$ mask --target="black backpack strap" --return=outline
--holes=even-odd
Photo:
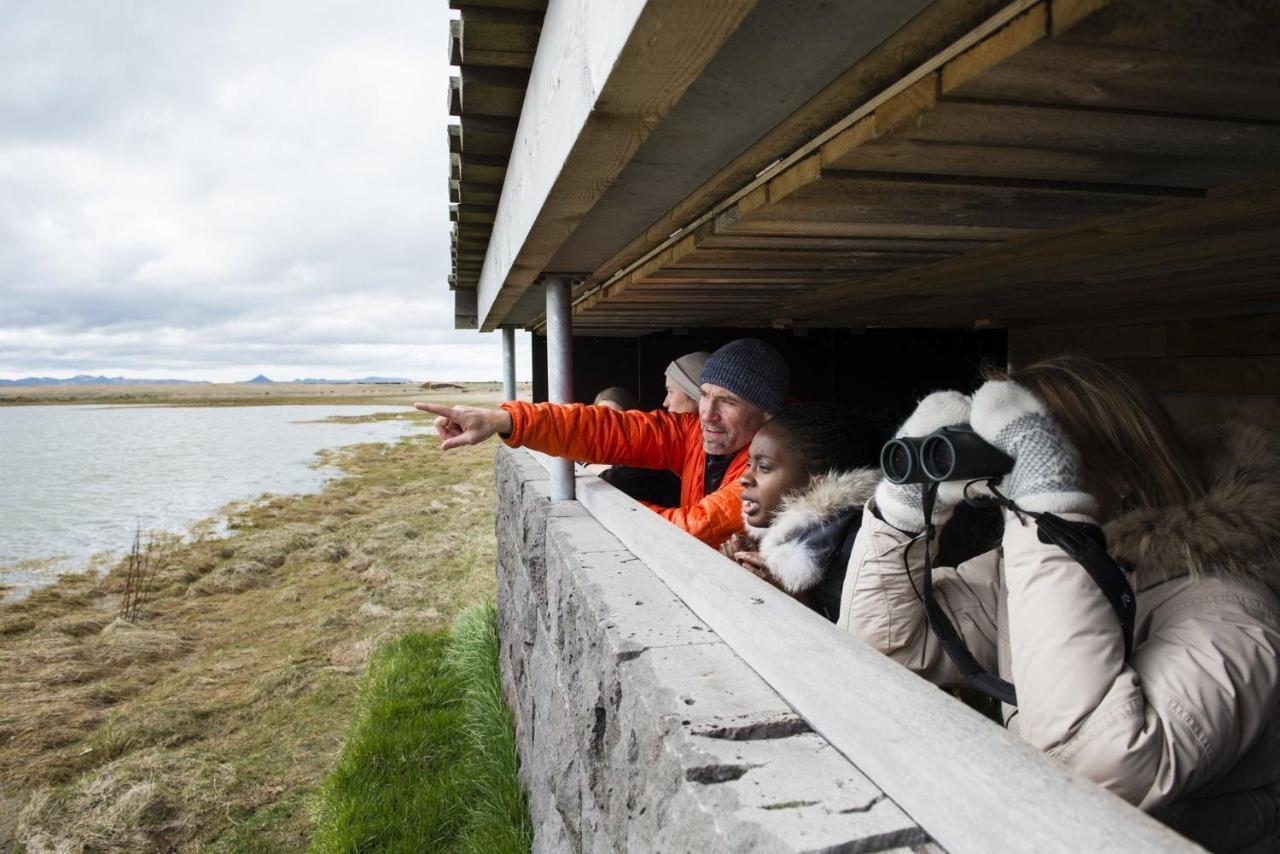
[[[1132,653],[1136,613],[1136,598],[1124,570],[1106,551],[1105,535],[1099,526],[1087,523],[1068,521],[1049,513],[1029,514],[1036,520],[1038,537],[1043,543],[1057,545],[1084,568],[1107,600],[1121,625],[1126,661]]]
[[[949,658],[965,678],[976,690],[1001,702],[1013,706],[1017,706],[1016,691],[1013,684],[996,676],[985,669],[967,648],[949,619],[933,598],[931,586],[930,569],[926,567],[924,605],[929,627]]]
[[[1107,552],[1104,532],[1097,525],[1069,521],[1049,513],[1035,513],[1018,508],[1014,502],[1002,496],[991,486],[995,501],[1018,513],[1034,518],[1040,542],[1057,546],[1085,569],[1115,612],[1121,627],[1126,661],[1131,656],[1136,616],[1136,598],[1123,569]],[[1017,706],[1015,685],[987,671],[966,647],[951,621],[934,599],[933,590],[931,544],[936,532],[931,521],[936,496],[937,483],[922,484],[922,501],[926,525],[924,533],[924,571],[922,599],[929,628],[957,669],[975,689],[1003,703]]]
[[[922,485],[922,503],[925,522],[924,541],[923,593],[921,597],[925,610],[928,627],[937,639],[948,657],[970,684],[978,691],[1003,703],[1016,706],[1016,692],[1013,684],[996,676],[985,669],[967,648],[959,634],[945,612],[936,602],[933,595],[933,588],[931,543],[935,537],[935,529],[931,521],[938,483],[931,482]]]

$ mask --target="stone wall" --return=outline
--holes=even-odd
[[[496,458],[499,618],[504,689],[516,719],[518,748],[535,831],[535,851],[881,851],[931,845],[925,832],[804,721],[641,562],[576,502],[550,503],[547,473],[528,453],[502,448]]]

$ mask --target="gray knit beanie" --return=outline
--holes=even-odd
[[[716,350],[705,363],[700,379],[700,383],[710,383],[724,388],[741,398],[758,406],[766,412],[772,414],[780,410],[787,393],[789,384],[789,370],[784,359],[773,347],[762,340],[749,338],[734,340]]]
[[[704,366],[711,354],[704,351],[698,351],[680,357],[669,364],[665,371],[665,376],[671,379],[676,386],[692,399],[695,403],[699,401],[701,394],[699,380]]]

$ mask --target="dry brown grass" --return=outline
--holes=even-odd
[[[203,538],[174,549],[135,623],[115,619],[121,578],[72,576],[0,611],[0,813],[0,851],[16,842],[28,851],[302,850],[311,834],[308,797],[335,757],[353,705],[355,684],[370,652],[378,643],[405,631],[444,628],[460,610],[493,592],[492,446],[440,454],[435,438],[419,435],[390,446],[358,446],[328,455],[351,474],[316,495],[272,499],[236,510],[229,539]]]
[[[409,405],[420,399],[449,399],[461,402],[494,402],[500,395],[501,383],[426,383],[329,384],[216,384],[51,386],[7,386],[0,389],[0,405],[107,404],[206,406],[232,406],[298,404],[334,404]],[[524,384],[520,387],[527,395],[529,386]]]

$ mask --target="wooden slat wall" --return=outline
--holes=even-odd
[[[1008,340],[1010,363],[1024,364],[1054,353],[1071,352],[1092,356],[1127,371],[1157,393],[1181,426],[1193,430],[1236,419],[1272,426],[1280,425],[1280,313],[1174,320],[1159,323],[1032,327],[1010,330]]]

